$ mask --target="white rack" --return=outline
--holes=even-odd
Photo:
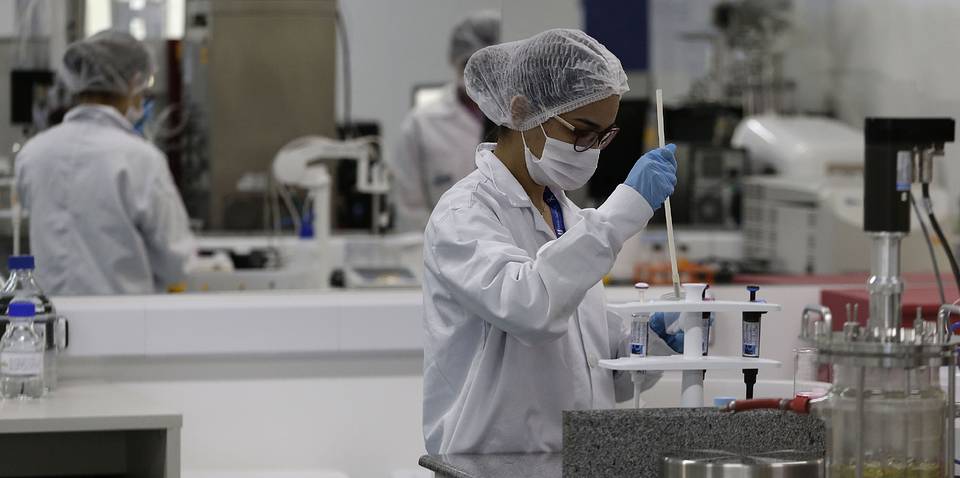
[[[682,301],[645,301],[616,304],[610,304],[607,308],[620,314],[626,319],[637,314],[647,314],[657,312],[677,312],[682,314],[678,321],[684,332],[684,355],[658,356],[651,356],[639,358],[622,358],[610,360],[602,360],[598,363],[602,368],[620,371],[642,372],[647,371],[680,371],[684,374],[681,383],[681,407],[702,407],[704,402],[703,391],[703,371],[710,370],[765,369],[781,367],[783,363],[769,359],[702,355],[702,345],[704,335],[702,313],[713,312],[741,313],[746,312],[774,312],[782,310],[780,305],[760,302],[740,301],[700,301],[706,284],[684,284],[685,296],[690,299]]]
[[[699,370],[728,370],[781,368],[782,362],[768,359],[719,356],[686,357],[682,355],[673,355],[671,356],[652,356],[640,358],[629,357],[599,361],[599,365],[603,368],[620,371],[676,371]]]

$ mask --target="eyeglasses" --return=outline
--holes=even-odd
[[[614,124],[601,131],[583,130],[578,129],[569,122],[558,116],[553,116],[557,121],[572,132],[575,137],[574,148],[576,152],[584,152],[590,149],[595,148],[603,149],[609,145],[619,132],[620,128]]]

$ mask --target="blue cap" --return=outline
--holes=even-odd
[[[27,255],[21,256],[12,256],[8,257],[8,267],[10,270],[27,269],[31,270],[35,268],[35,260],[33,256]]]
[[[7,312],[7,315],[11,317],[26,318],[31,318],[35,316],[36,312],[36,306],[32,302],[16,301],[9,304]]]
[[[715,397],[713,400],[714,406],[718,408],[725,408],[732,402],[737,399],[733,397]]]

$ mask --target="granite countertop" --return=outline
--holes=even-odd
[[[533,478],[560,478],[562,474],[562,453],[544,453],[540,454],[499,454],[477,455],[423,455],[419,461],[420,466],[435,472],[439,478],[514,478],[518,477]]]

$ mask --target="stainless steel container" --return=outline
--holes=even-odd
[[[824,474],[824,458],[805,452],[789,450],[747,455],[717,450],[690,450],[664,456],[662,476],[668,478],[822,478]]]

